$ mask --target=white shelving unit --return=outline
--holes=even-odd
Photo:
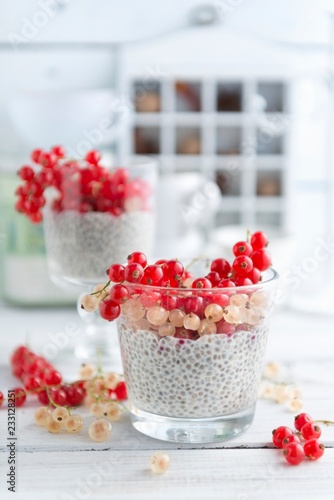
[[[266,224],[287,230],[289,225],[288,209],[289,205],[289,139],[291,118],[289,101],[290,83],[286,78],[230,78],[223,76],[214,76],[199,78],[189,78],[176,76],[155,81],[141,80],[140,76],[132,76],[128,82],[130,95],[136,95],[133,114],[130,123],[130,141],[123,143],[123,153],[134,155],[150,154],[158,157],[161,175],[173,172],[196,171],[215,179],[222,193],[221,206],[215,222],[217,226],[239,223],[255,227]]]

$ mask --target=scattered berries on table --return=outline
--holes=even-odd
[[[295,431],[285,426],[281,426],[275,429],[272,433],[272,440],[277,448],[283,448],[283,455],[286,461],[292,465],[299,465],[304,459],[317,460],[324,454],[325,448],[324,444],[318,440],[321,434],[321,428],[315,423],[310,415],[306,413],[300,413],[294,418]],[[327,425],[334,424],[334,422],[326,420],[318,420],[315,422],[321,422]]]
[[[124,407],[122,403],[127,397],[126,385],[121,375],[114,372],[104,373],[101,367],[97,369],[94,365],[87,363],[82,364],[79,370],[79,379],[69,384],[64,382],[61,374],[51,363],[41,356],[37,355],[25,346],[20,346],[15,349],[10,359],[11,366],[13,374],[22,380],[25,386],[12,389],[11,393],[15,394],[15,406],[22,406],[25,402],[27,395],[37,396],[37,398],[42,405],[36,409],[34,416],[36,425],[44,427],[51,433],[57,434],[64,431],[74,434],[80,432],[84,424],[82,416],[78,413],[72,413],[75,408],[85,404],[92,416],[98,417],[98,421],[93,421],[89,428],[89,435],[96,441],[102,441],[109,437],[111,430],[110,420],[114,422],[120,420]],[[0,407],[4,400],[3,392],[0,392]]]

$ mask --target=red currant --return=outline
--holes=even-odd
[[[43,216],[41,212],[34,212],[36,213],[32,213],[29,217],[30,221],[35,224],[39,224],[43,219]]]
[[[110,290],[110,300],[111,300],[119,304],[123,303],[130,298],[130,292],[128,288],[125,285],[121,284],[115,284]]]
[[[123,381],[118,384],[118,385],[114,390],[115,393],[118,400],[122,400],[127,399],[127,394],[126,385],[124,381]]]
[[[12,365],[15,364],[19,364],[23,362],[28,356],[30,351],[28,349],[26,346],[19,346],[18,349],[17,347],[11,357],[10,361]]]
[[[325,446],[315,438],[312,438],[304,443],[304,452],[306,457],[313,460],[317,460],[318,459],[324,454]]]
[[[313,423],[313,419],[312,418],[309,414],[305,413],[301,413],[296,416],[295,417],[294,422],[294,426],[297,431],[301,431],[302,427],[308,422]]]
[[[301,442],[299,438],[296,434],[292,434],[283,439],[282,444],[283,449],[286,448],[287,445],[293,442],[298,443],[300,444]]]
[[[42,152],[39,157],[38,159],[38,163],[39,163],[46,168],[52,168],[55,164],[57,160],[57,157],[52,153]]]
[[[167,261],[167,259],[160,259],[156,261],[155,264],[156,265],[163,266]]]
[[[46,368],[48,364],[44,358],[40,357],[36,357],[29,362],[26,362],[23,367],[26,374],[30,374],[33,375],[37,373],[37,371],[42,370]]]
[[[251,254],[251,259],[253,263],[254,267],[255,267],[261,271],[264,271],[270,267],[271,263],[271,257],[270,253],[263,249],[259,249]]]
[[[260,281],[261,277],[261,271],[255,267],[253,267],[253,269],[248,273],[246,277],[250,279],[253,284],[257,284]]]
[[[41,380],[37,377],[33,375],[29,375],[25,377],[24,376],[23,384],[24,382],[24,386],[27,391],[34,391],[39,388],[41,387]]]
[[[98,165],[99,162],[101,158],[101,156],[99,152],[95,150],[91,150],[93,151],[90,151],[86,154],[85,159],[87,162],[88,163],[92,165]]]
[[[234,281],[231,280],[227,278],[226,279],[222,279],[218,284],[218,288],[225,288],[234,287],[236,286],[234,282]]]
[[[83,388],[78,385],[78,384],[74,383],[66,389],[67,404],[70,406],[76,406],[81,405],[85,396],[85,392]]]
[[[124,279],[130,283],[136,283],[140,282],[141,278],[143,277],[144,271],[143,267],[139,264],[135,263],[131,263],[126,266],[124,272]]]
[[[253,235],[251,237],[250,243],[254,251],[257,250],[261,249],[267,246],[268,244],[268,240],[267,235],[263,232],[258,231],[258,232],[253,233]]]
[[[211,264],[210,269],[212,271],[217,272],[222,279],[227,277],[231,270],[231,266],[227,260],[222,258],[219,258],[214,260]]]
[[[297,465],[301,463],[304,459],[305,457],[305,453],[302,445],[296,442],[292,442],[287,445],[286,446],[283,451],[284,456],[287,462],[292,465]]]
[[[157,291],[151,290],[150,291],[146,291],[142,292],[139,298],[141,303],[145,308],[149,308],[152,307],[158,303],[161,299],[161,293]]]
[[[25,181],[31,181],[34,177],[34,170],[29,166],[22,166],[19,171],[18,174],[21,179]]]
[[[192,288],[207,289],[208,289],[212,288],[212,284],[210,280],[206,278],[202,277],[195,279],[192,284]]]
[[[40,163],[39,159],[41,155],[43,152],[43,150],[39,148],[35,149],[31,152],[31,158],[34,163]]]
[[[57,389],[50,389],[50,400],[52,405],[52,401],[57,405],[63,406],[67,404],[67,396],[65,390],[61,388]]]
[[[65,155],[65,151],[63,147],[59,145],[58,145],[51,147],[51,152],[59,158],[63,158]]]
[[[41,404],[45,406],[48,405],[49,405],[50,401],[47,391],[45,389],[43,390],[38,392],[38,399]]]
[[[26,398],[26,393],[24,389],[22,388],[16,388],[12,390],[16,391],[15,392],[15,406],[18,407],[22,406],[25,402]]]
[[[251,259],[245,255],[240,255],[234,259],[232,266],[232,270],[237,274],[241,276],[246,276],[253,268],[253,263]]]
[[[161,306],[166,309],[170,311],[170,310],[177,309],[178,307],[178,299],[176,296],[168,294],[164,295],[163,295],[161,299]]]
[[[184,311],[188,314],[192,313],[197,315],[200,316],[202,315],[206,307],[205,302],[203,298],[199,296],[188,296],[183,299],[183,305]]]
[[[221,279],[218,273],[214,271],[210,271],[206,276],[207,279],[210,280],[212,287],[216,287],[221,280]]]
[[[235,331],[235,327],[234,325],[227,322],[223,319],[216,323],[217,330],[217,334],[221,334],[232,335]]]
[[[129,177],[130,175],[128,170],[124,168],[119,168],[114,171],[112,179],[114,184],[117,188],[117,191],[120,191],[120,187],[121,185],[125,185],[129,179]]]
[[[312,422],[306,422],[301,429],[301,433],[303,438],[306,440],[312,439],[313,438],[318,439],[321,435],[321,428]]]
[[[62,381],[62,376],[59,371],[55,370],[44,373],[45,374],[44,379],[46,385],[49,386],[59,385]]]
[[[134,263],[138,263],[139,264],[144,268],[146,267],[147,263],[147,259],[144,253],[140,252],[134,252],[130,254],[127,259],[128,260],[128,264]]]
[[[285,426],[280,426],[272,431],[272,440],[275,445],[279,448],[283,448],[283,439],[284,439],[293,434],[293,431],[289,428]]]
[[[253,250],[252,246],[247,242],[245,241],[238,241],[233,247],[233,252],[236,257],[241,255],[250,256]]]
[[[184,272],[184,267],[180,261],[176,260],[169,260],[164,264],[162,268],[164,277],[167,280],[176,281],[176,282],[180,281]]]
[[[246,276],[235,276],[234,279],[235,285],[238,286],[248,286],[253,284],[253,282]]]
[[[220,305],[221,307],[225,307],[230,304],[229,303],[230,299],[228,295],[227,294],[219,293],[213,293],[208,299],[210,303],[214,303]]]
[[[120,264],[116,263],[111,265],[108,271],[108,275],[109,279],[113,282],[118,283],[124,280],[124,273],[125,267]]]
[[[111,300],[104,300],[100,302],[99,307],[100,314],[102,318],[108,321],[112,321],[119,317],[121,311],[120,306],[119,304]]]
[[[154,264],[156,265],[150,265],[145,268],[142,279],[141,278],[141,283],[147,285],[152,285],[159,286],[161,283],[163,279],[164,274],[163,273],[162,266]]]
[[[181,328],[177,328],[175,333],[174,336],[175,338],[182,339],[193,340],[195,335],[194,331],[186,329],[182,327]]]

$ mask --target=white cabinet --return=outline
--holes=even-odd
[[[222,193],[221,205],[216,221],[217,225],[240,223],[254,227],[272,225],[288,230],[289,219],[288,148],[291,121],[289,110],[290,80],[280,78],[222,76],[218,74],[194,78],[180,77],[176,75],[150,81],[134,77],[129,83],[134,100],[135,109],[126,152],[134,155],[151,154],[158,156],[161,173],[192,171],[202,172],[216,181]]]

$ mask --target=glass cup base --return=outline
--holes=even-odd
[[[249,428],[253,421],[255,409],[255,404],[244,411],[219,417],[205,418],[184,418],[166,417],[142,411],[130,404],[131,418],[131,422],[134,428],[143,434],[156,439],[178,443],[187,443],[194,444],[220,442],[231,439],[244,432]]]

